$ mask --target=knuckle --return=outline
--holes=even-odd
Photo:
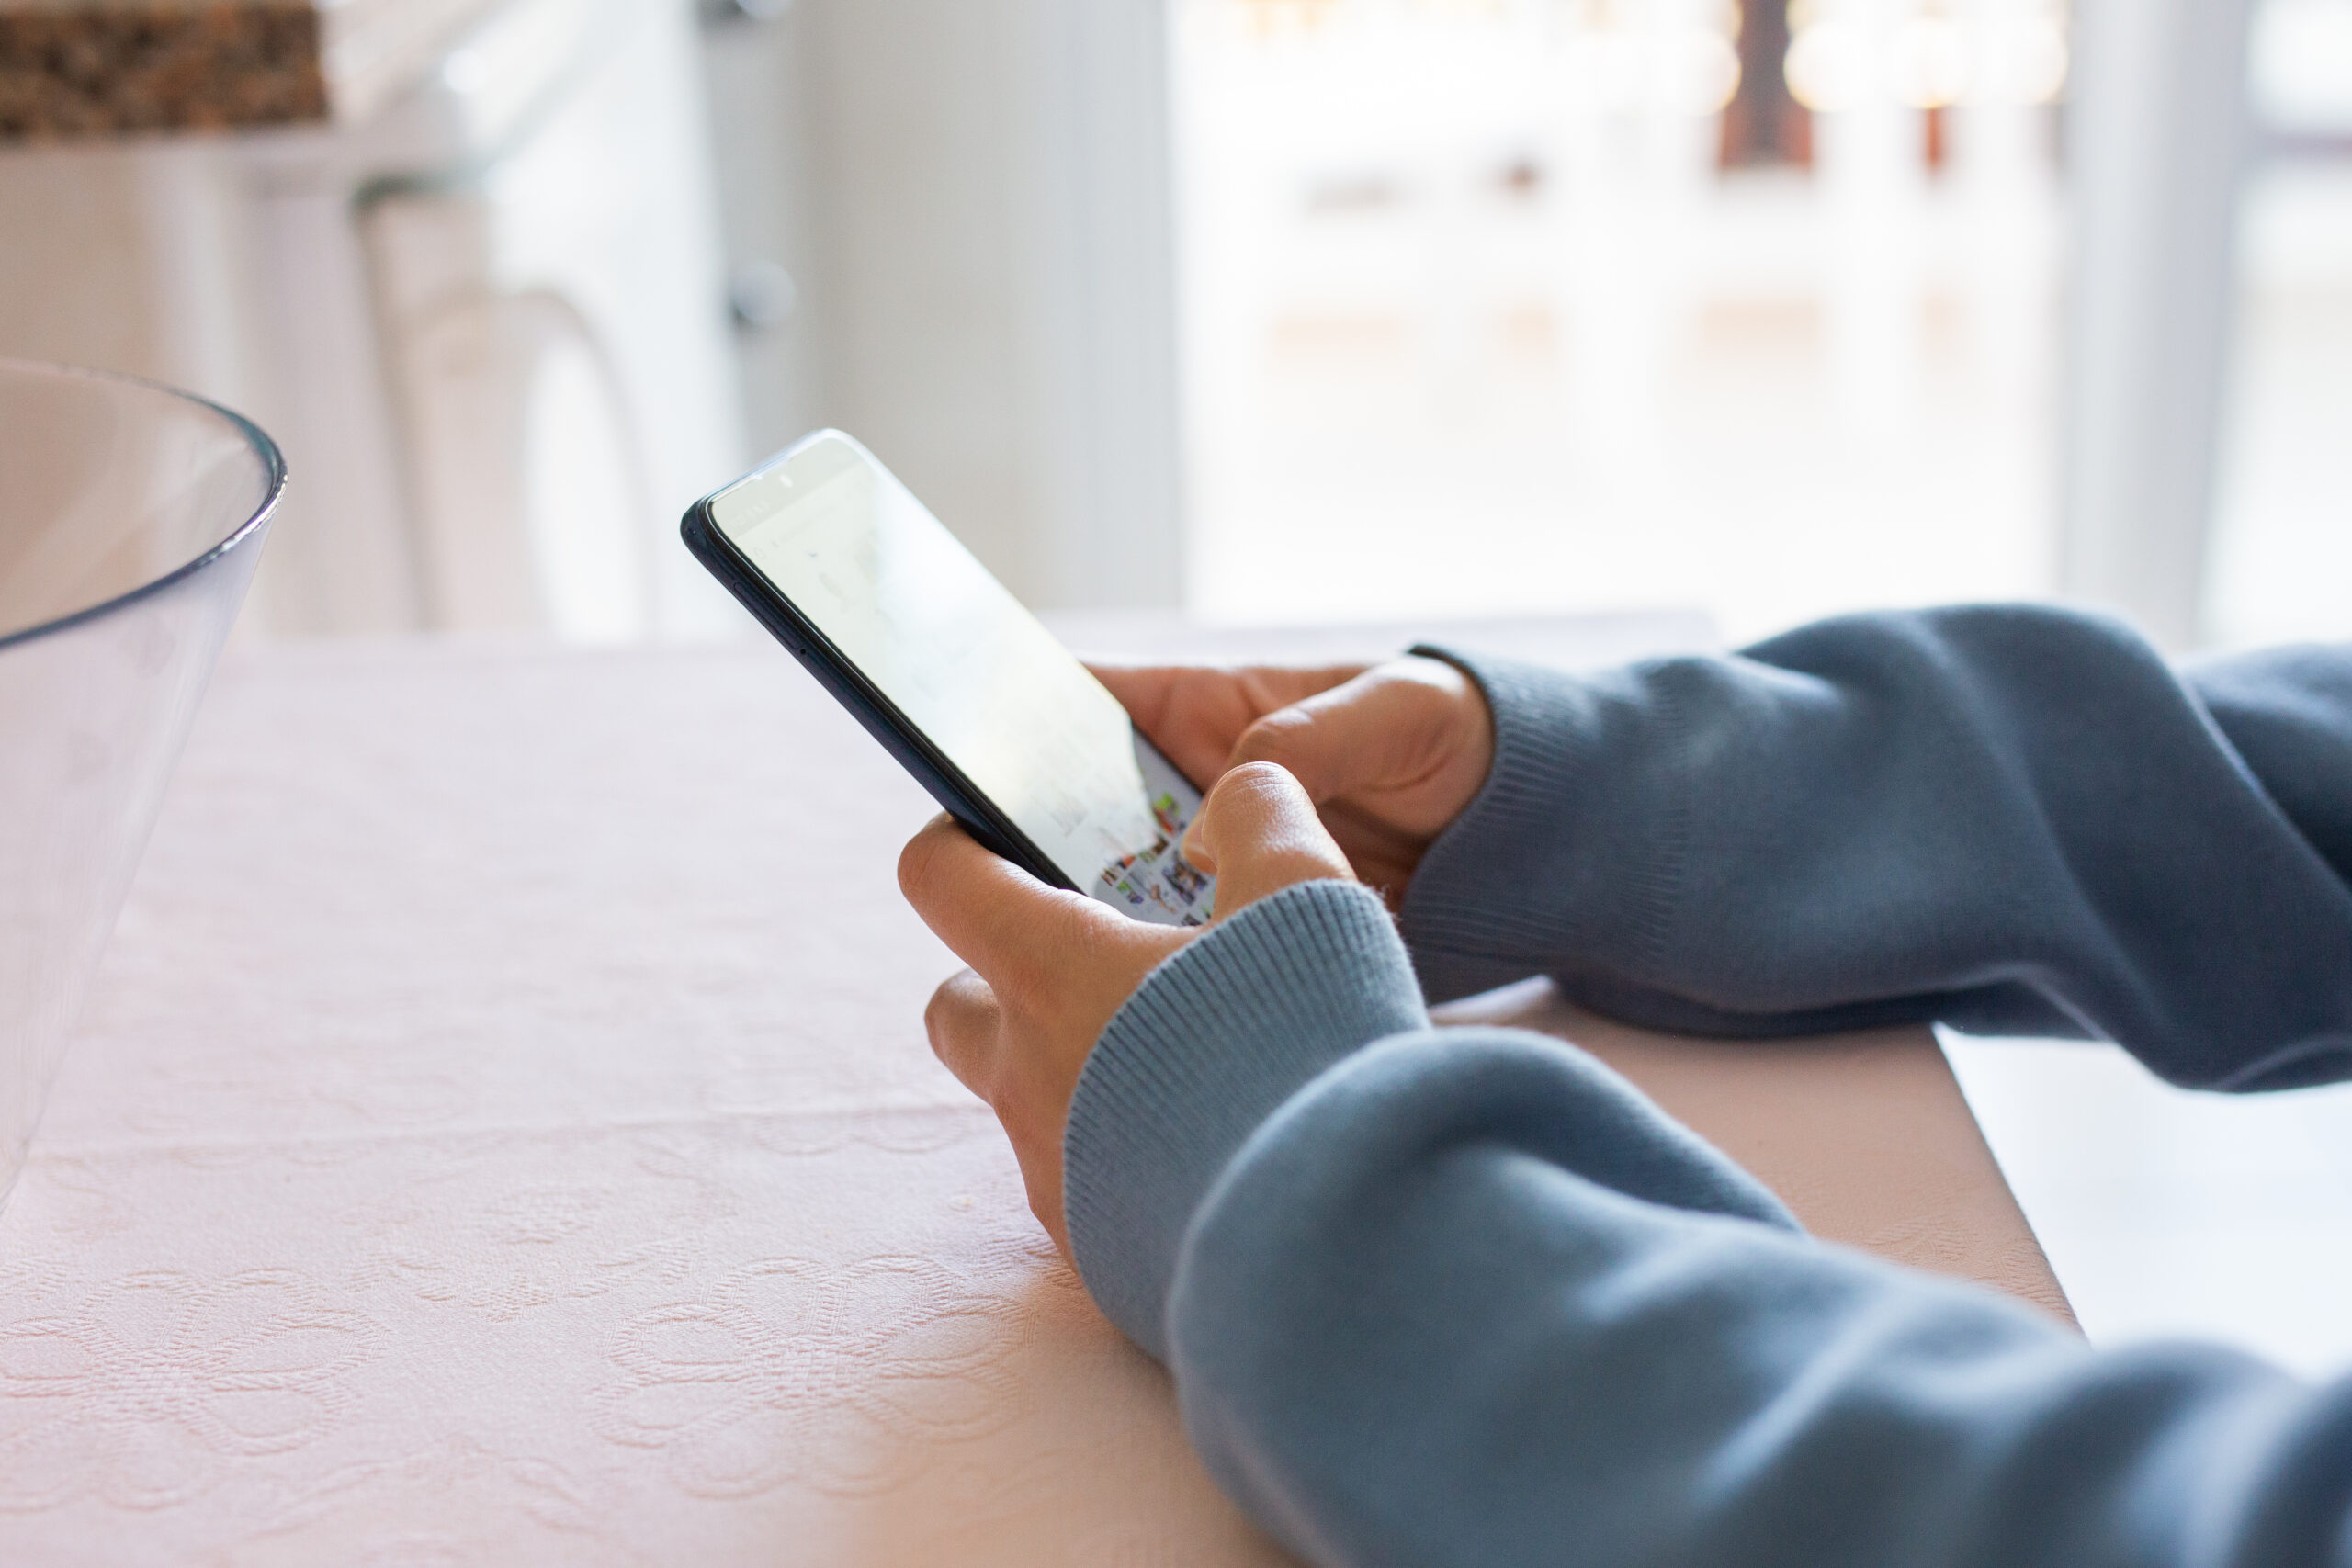
[[[1417,656],[1410,662],[1408,688],[1417,709],[1432,716],[1450,719],[1461,713],[1466,706],[1480,702],[1475,684],[1464,671],[1448,661]]]
[[[940,829],[944,818],[934,818],[902,847],[897,864],[897,875],[902,894],[911,900],[930,886],[935,873],[942,841]]]
[[[1417,705],[1434,714],[1450,714],[1461,705],[1470,689],[1467,678],[1452,666],[1435,661],[1426,661],[1430,668],[1418,672],[1411,690]]]
[[[1245,729],[1237,743],[1232,756],[1237,764],[1257,761],[1276,761],[1294,754],[1315,723],[1314,715],[1295,707],[1285,707],[1260,717]]]
[[[923,1017],[926,1032],[935,1053],[954,1065],[954,1058],[967,1055],[994,1031],[1001,1006],[994,991],[968,968],[953,975],[935,988],[925,1008]]]
[[[934,989],[924,1009],[923,1021],[927,1033],[936,1050],[958,1013],[956,982],[950,979]]]

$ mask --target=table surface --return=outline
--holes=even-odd
[[[2245,1096],[2192,1091],[2165,1085],[2115,1045],[2045,1040],[1984,1040],[1938,1032],[1971,1108],[2088,1339],[2103,1348],[2190,1337],[2233,1346],[2316,1381],[2339,1378],[2352,1366],[2352,1083]]]
[[[345,644],[233,659],[208,700],[0,1239],[0,1561],[212,1563],[365,1562],[1249,1563],[1281,1558],[1214,1490],[1183,1442],[1167,1378],[1105,1325],[1035,1225],[993,1122],[928,1056],[919,1013],[951,961],[895,896],[895,850],[929,810],[923,795],[774,649],[567,653],[523,647]],[[1571,1014],[1537,986],[1469,1005],[1576,1036],[1764,1177],[1823,1235],[2064,1305],[1932,1042],[1922,1030],[1758,1047],[1677,1042]],[[1690,639],[1689,622],[1620,622],[1495,632],[1523,650],[1594,660]],[[1348,640],[1327,634],[1275,644],[1323,655]],[[1164,629],[1132,648],[1193,646]]]

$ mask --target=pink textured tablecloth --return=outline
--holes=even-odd
[[[379,645],[261,653],[228,666],[208,702],[18,1193],[0,1223],[0,1563],[1250,1563],[1281,1559],[1216,1493],[1183,1443],[1167,1379],[1103,1323],[1033,1224],[993,1122],[929,1058],[919,1013],[951,961],[895,896],[895,851],[929,810],[923,796],[777,651],[582,653]],[[1581,1033],[1777,1185],[1824,1234],[2058,1299],[1930,1041],[1917,1032],[1766,1051],[1674,1043],[1570,1015],[1533,990],[1481,1005]]]

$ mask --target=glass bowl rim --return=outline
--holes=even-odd
[[[287,465],[276,442],[253,421],[216,401],[153,379],[117,372],[0,355],[0,377],[31,372],[31,377],[122,384],[199,408],[221,418],[243,438],[262,465],[266,484],[259,504],[233,528],[187,562],[113,596],[16,630],[0,631],[0,650],[89,622],[160,592],[198,573],[256,535],[280,502],[287,481]]]

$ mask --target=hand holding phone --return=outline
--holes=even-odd
[[[900,858],[901,886],[927,924],[972,966],[941,987],[925,1016],[933,1051],[998,1113],[1018,1156],[1036,1214],[1067,1252],[1061,1194],[1061,1134],[1078,1075],[1107,1021],[1148,974],[1212,918],[1222,869],[1233,909],[1299,882],[1352,874],[1298,781],[1277,765],[1227,767],[1212,743],[1196,772],[1220,775],[1207,806],[1184,774],[1137,731],[1121,700],[1067,652],[861,446],[823,431],[690,510],[681,531],[696,556],[928,790],[965,832],[934,821]],[[1176,729],[1194,750],[1215,731],[1190,707]],[[1182,848],[1197,818],[1201,867]]]
[[[1099,667],[1095,673],[1185,773],[1208,779],[1252,762],[1274,762],[1299,781],[1359,878],[1397,905],[1425,851],[1475,798],[1491,769],[1495,747],[1494,720],[1478,685],[1458,668],[1440,659],[1408,656],[1376,664],[1315,668],[1178,666]]]
[[[1200,933],[1121,919],[1093,901],[1037,885],[939,818],[910,842],[899,863],[901,888],[930,928],[970,966],[940,986],[924,1015],[930,1041],[941,1062],[998,1114],[1023,1171],[1031,1207],[1057,1245],[1069,1251],[1063,1208],[1062,1145],[1069,1111],[1082,1067],[1110,1020],[1153,969]],[[1256,900],[1304,881],[1350,878],[1351,869],[1295,780],[1278,767],[1258,763],[1227,773],[1211,790],[1197,822],[1203,852],[1216,873],[1227,919]]]

